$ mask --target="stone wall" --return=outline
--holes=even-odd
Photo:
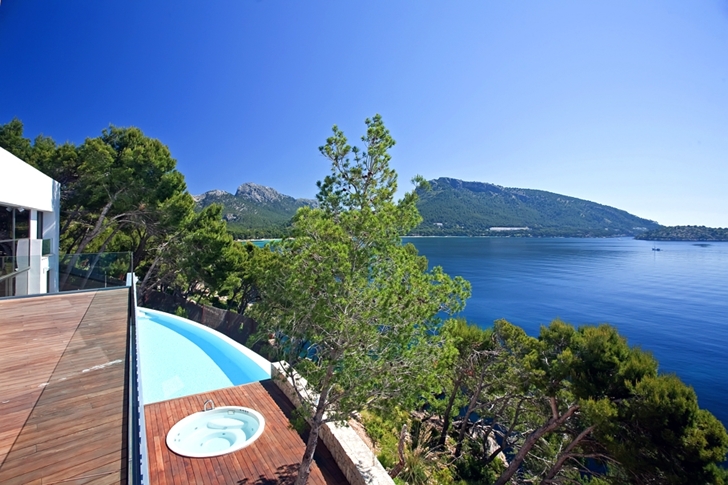
[[[331,453],[340,469],[345,475],[351,485],[394,485],[393,481],[389,476],[374,454],[352,428],[347,426],[339,426],[332,423],[326,423],[320,431],[320,437]],[[286,364],[282,362],[272,363],[272,378],[275,383],[295,406],[299,407],[301,403],[294,386],[293,380],[286,376],[284,369]],[[304,378],[296,377],[303,394],[306,395]]]

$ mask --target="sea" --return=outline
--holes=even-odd
[[[700,407],[709,410],[728,427],[728,251],[728,243],[661,242],[657,243],[624,238],[587,239],[575,238],[459,237],[404,238],[413,244],[432,266],[439,265],[451,276],[462,276],[472,284],[472,295],[461,315],[471,322],[485,328],[501,317],[520,326],[530,335],[537,337],[540,327],[557,318],[575,325],[610,323],[632,344],[650,352],[659,360],[660,373],[675,373],[696,391]]]

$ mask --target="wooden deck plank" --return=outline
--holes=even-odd
[[[3,431],[0,437],[0,483],[39,484],[71,481],[75,483],[126,483],[126,449],[127,419],[124,415],[125,379],[128,315],[128,288],[119,290],[53,295],[0,301],[0,338],[10,351],[0,354],[0,388],[3,398],[0,403],[0,425]]]
[[[0,301],[0,339],[3,343],[3,351],[0,355],[0,388],[2,392],[0,407],[0,414],[6,417],[2,424],[5,432],[0,440],[0,455],[6,455],[42,392],[40,385],[48,381],[60,358],[72,337],[93,298],[91,293],[73,294],[66,297],[54,296]]]
[[[252,485],[256,483],[287,483],[295,476],[305,447],[304,439],[289,427],[289,421],[282,408],[262,383],[253,383],[146,405],[145,410],[150,468],[150,482],[157,484],[177,484],[180,477],[184,477],[187,483],[202,483],[206,485],[232,483]],[[217,457],[205,458],[192,458],[179,456],[169,450],[165,444],[166,435],[173,424],[188,415],[202,410],[203,404],[208,399],[213,399],[217,408],[224,405],[243,406],[255,409],[265,417],[265,430],[258,440],[242,450]],[[335,465],[326,464],[327,471],[323,474],[320,465],[314,463],[309,481],[311,485],[349,484]],[[282,403],[284,409],[291,403]],[[321,450],[327,452],[321,443]]]

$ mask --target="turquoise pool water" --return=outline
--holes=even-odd
[[[138,348],[140,359],[142,396],[145,404],[258,381],[270,378],[270,363],[262,357],[218,332],[186,319],[165,313],[139,307],[137,318]]]

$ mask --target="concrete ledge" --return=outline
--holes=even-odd
[[[339,426],[332,423],[327,423],[321,428],[320,437],[326,445],[343,473],[351,485],[393,485],[394,483],[376,457],[351,427],[345,426]],[[283,362],[272,363],[272,377],[275,383],[296,407],[301,407],[301,402],[295,389],[293,381],[286,373],[287,364]],[[307,395],[311,402],[315,402],[317,397],[305,390],[305,380],[298,375],[295,380],[299,382],[299,389],[302,394]]]

